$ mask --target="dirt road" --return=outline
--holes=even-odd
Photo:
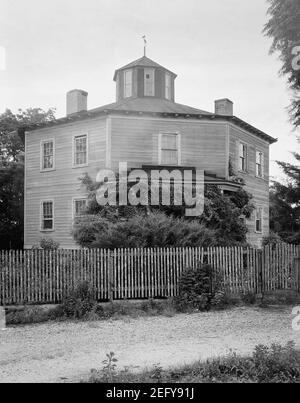
[[[50,323],[39,325],[9,328],[5,331],[0,332],[0,382],[75,382],[86,376],[92,368],[101,368],[106,353],[113,351],[117,355],[119,369],[128,366],[144,368],[160,363],[164,367],[179,365],[214,356],[227,354],[231,350],[244,354],[250,353],[257,344],[285,343],[293,339],[300,349],[300,332],[293,331],[292,324],[291,308],[272,309],[246,308],[236,308],[228,311],[204,313],[189,315],[180,314],[173,317],[151,317],[135,319],[124,318],[124,320],[74,323]]]

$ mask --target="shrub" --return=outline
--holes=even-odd
[[[161,212],[154,212],[147,215],[140,213],[132,217],[126,218],[123,221],[119,220],[112,220],[94,215],[89,215],[74,224],[73,235],[75,239],[82,247],[114,249],[115,248],[131,248],[138,247],[142,248],[151,247],[189,247],[193,246],[206,247],[212,246],[215,241],[215,231],[206,227],[205,225],[196,220],[189,221],[185,219],[168,216]]]
[[[242,294],[241,298],[244,304],[249,305],[254,305],[256,302],[256,294],[252,292],[248,292],[244,294]]]
[[[24,309],[14,310],[9,310],[8,315],[7,313],[6,321],[8,325],[20,325],[41,323],[53,320],[61,319],[64,314],[60,306],[55,307],[48,310],[42,308],[38,306],[25,306]]]
[[[52,239],[50,238],[44,238],[40,240],[40,247],[45,250],[55,250],[59,249],[60,244]]]
[[[98,308],[97,303],[94,297],[94,291],[90,285],[87,281],[83,281],[78,283],[74,289],[66,296],[62,305],[62,309],[66,317],[77,319],[81,319],[85,317],[93,311],[97,313]]]
[[[271,231],[269,236],[268,237],[264,237],[263,240],[262,245],[264,246],[271,245],[275,245],[283,242],[282,238],[277,234],[276,233]]]
[[[191,310],[209,310],[214,305],[218,305],[219,297],[222,297],[221,280],[219,273],[216,273],[209,264],[203,264],[199,263],[196,268],[188,268],[183,272],[179,281],[179,294],[176,300],[176,305],[178,309],[182,311]]]

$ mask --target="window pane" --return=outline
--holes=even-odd
[[[166,99],[170,100],[171,98],[171,78],[170,74],[166,73],[165,78],[165,95]]]
[[[256,230],[257,232],[261,232],[262,230],[262,208],[258,208],[257,210],[256,208]]]
[[[87,138],[86,136],[83,136],[75,138],[75,162],[74,160],[75,165],[83,165],[87,163]]]
[[[128,70],[124,72],[124,97],[131,97],[132,95],[132,70]]]
[[[53,167],[53,150],[54,152],[53,142],[51,141],[52,142],[47,142],[43,143],[43,157],[42,161],[43,161],[42,165],[42,169],[52,169]]]
[[[82,199],[83,200],[75,200],[75,217],[79,217],[83,215],[85,211],[86,207],[86,200]]]
[[[171,165],[178,165],[178,153],[177,151],[169,150],[162,150],[162,154],[161,157],[162,161],[161,162],[162,164]]]
[[[43,229],[53,229],[53,203],[51,202],[43,202],[42,209],[42,223]]]
[[[162,135],[162,149],[177,150],[177,135],[173,134],[166,134]]]
[[[144,72],[144,92],[145,96],[154,96],[154,69],[145,69]]]

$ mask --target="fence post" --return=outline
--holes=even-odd
[[[263,265],[264,260],[263,255],[265,254],[266,248],[257,250],[257,260],[256,258],[257,266],[257,275],[258,273],[257,279],[258,277],[257,292],[259,296],[260,294],[261,298],[263,298],[264,290],[264,284]]]
[[[5,307],[0,306],[0,331],[2,331],[6,330],[6,314]]]
[[[114,298],[114,288],[113,275],[114,263],[114,259],[113,252],[110,250],[108,250],[108,297],[110,302],[113,302]]]

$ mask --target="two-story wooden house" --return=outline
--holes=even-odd
[[[116,102],[91,110],[87,110],[87,92],[80,90],[70,91],[67,95],[67,116],[47,124],[29,127],[25,136],[25,249],[39,243],[41,238],[49,237],[60,243],[62,248],[72,248],[76,246],[71,235],[74,217],[81,214],[86,202],[86,195],[79,179],[87,172],[94,179],[101,168],[118,169],[118,162],[127,162],[130,168],[140,168],[144,166],[172,167],[176,166],[193,167],[205,170],[207,183],[215,183],[227,191],[234,191],[238,185],[230,180],[230,166],[245,182],[245,189],[253,195],[256,208],[252,217],[247,223],[249,230],[249,242],[256,246],[260,246],[262,238],[269,234],[269,146],[276,140],[233,115],[233,104],[229,99],[215,100],[215,112],[211,113],[175,102],[175,86],[176,74],[145,57],[116,70],[114,77],[116,84]]]

